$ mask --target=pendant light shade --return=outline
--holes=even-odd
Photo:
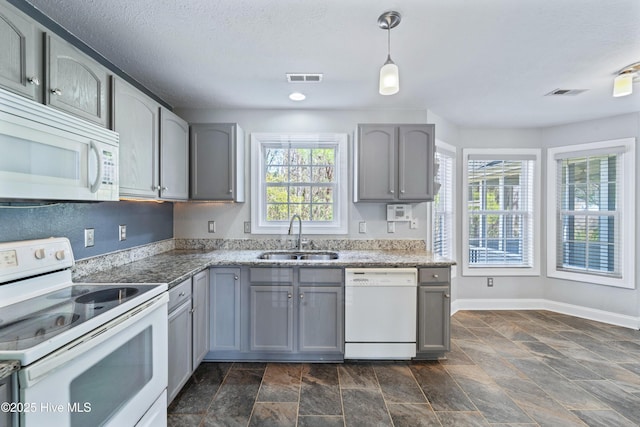
[[[396,94],[399,90],[399,70],[397,65],[389,58],[386,63],[382,66],[380,70],[379,85],[379,93],[382,95],[391,95]]]
[[[619,97],[626,96],[632,94],[633,74],[628,73],[617,76],[614,80],[613,97]]]
[[[617,75],[614,80],[613,95],[615,97],[620,97],[624,96],[631,95],[633,91],[633,83],[634,79],[640,75],[640,62],[637,62],[626,67],[619,71]]]
[[[398,25],[401,21],[401,17],[399,13],[394,11],[390,11],[382,14],[378,19],[378,25],[379,27],[388,31],[388,55],[386,61],[380,70],[379,83],[379,93],[382,95],[392,95],[398,93],[399,89],[399,68],[392,60],[390,56],[390,30]]]

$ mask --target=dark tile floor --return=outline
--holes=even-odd
[[[429,362],[390,362],[330,364],[225,363],[203,363],[169,408],[168,425],[181,427],[200,426],[297,426],[301,427],[362,426],[535,426],[604,426],[619,427],[640,425],[640,332],[546,311],[461,311],[452,318],[452,349],[445,360]]]

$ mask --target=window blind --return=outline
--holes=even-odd
[[[435,154],[436,167],[435,182],[439,188],[434,197],[432,221],[432,236],[433,252],[437,254],[450,259],[454,258],[453,238],[454,232],[454,201],[455,153],[443,150],[437,150]]]

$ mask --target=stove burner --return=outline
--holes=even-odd
[[[126,299],[135,295],[140,291],[136,288],[130,287],[121,287],[119,288],[114,288],[91,292],[87,294],[82,295],[75,299],[76,302],[82,304],[91,304],[102,303]]]

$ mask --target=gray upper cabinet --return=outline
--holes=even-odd
[[[0,2],[0,87],[37,101],[41,101],[42,93],[43,76],[42,74],[41,49],[39,33],[34,22],[24,17],[5,2]]]
[[[227,123],[225,124],[196,124],[191,126],[190,141],[190,199],[197,200],[228,201],[244,202],[244,133],[237,124]]]
[[[356,148],[354,201],[359,202],[369,201],[374,202],[420,202],[433,200],[434,148],[434,125],[423,124],[411,125],[376,124],[362,124],[358,126]]]
[[[154,199],[158,197],[159,181],[159,104],[129,84],[120,79],[113,78],[113,129],[120,134],[120,195],[126,197]]]
[[[221,268],[217,267],[210,269],[210,282],[209,303],[211,312],[210,315],[210,349],[212,353],[240,351],[241,347],[241,332],[240,328],[241,324],[240,279],[240,268]]]
[[[108,123],[108,70],[68,43],[53,35],[47,35],[46,41],[47,86],[45,92],[45,102],[51,106],[106,127]]]
[[[187,200],[189,195],[189,172],[188,168],[189,162],[188,154],[189,148],[189,128],[188,123],[164,107],[160,107],[160,198],[164,200]]]

